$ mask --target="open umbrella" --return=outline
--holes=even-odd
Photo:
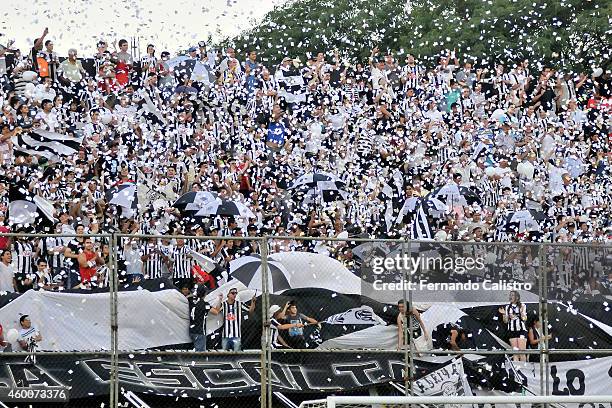
[[[325,203],[348,199],[349,195],[346,191],[342,189],[344,187],[344,183],[340,181],[327,181],[325,182],[319,182],[316,187],[308,189],[303,195],[303,204],[309,204],[318,201],[325,202]]]
[[[262,290],[262,276],[263,266],[261,257],[258,255],[251,255],[238,258],[230,262],[230,275],[241,282],[250,289]],[[269,257],[267,262],[268,276],[268,283],[269,291],[274,293],[291,288],[288,279],[289,273],[283,264]]]
[[[214,216],[218,215],[227,216],[237,216],[249,218],[256,218],[253,213],[245,204],[235,201],[216,198],[215,200],[207,203],[198,211],[195,214],[195,216]]]
[[[199,191],[195,192],[193,191],[182,195],[172,206],[182,212],[196,212],[203,208],[207,204],[215,201],[217,197],[216,193],[213,193],[205,191]]]
[[[444,202],[450,207],[471,205],[476,203],[480,204],[481,200],[479,196],[473,191],[467,187],[454,184],[447,184],[432,191],[427,197],[430,198],[436,198]]]
[[[293,194],[303,199],[304,204],[310,204],[318,201],[325,202],[331,202],[341,200],[347,200],[348,194],[344,189],[347,185],[331,173],[319,172],[317,173],[308,173],[301,176],[296,179],[289,185],[289,189],[293,190]]]

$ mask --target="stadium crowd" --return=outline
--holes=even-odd
[[[450,50],[429,67],[412,55],[398,57],[375,48],[367,61],[350,63],[336,51],[304,56],[286,56],[278,66],[261,62],[255,50],[240,56],[231,47],[216,53],[202,41],[177,57],[148,44],[145,55],[137,59],[126,39],[111,45],[99,40],[96,54],[81,60],[77,49],[70,49],[67,59],[59,58],[46,29],[25,53],[7,44],[0,46],[0,129],[0,232],[50,232],[85,235],[79,238],[1,239],[0,291],[22,291],[36,287],[69,286],[105,279],[110,250],[107,242],[89,238],[87,234],[119,232],[160,235],[144,244],[125,239],[120,248],[120,265],[125,279],[172,277],[177,285],[192,284],[193,250],[211,258],[224,270],[239,255],[260,252],[257,243],[233,240],[187,242],[164,239],[163,235],[362,237],[433,239],[440,241],[522,241],[600,243],[612,240],[610,161],[611,72],[599,68],[592,72],[575,73],[521,59],[483,66]],[[343,244],[280,239],[273,242],[270,251],[312,250],[344,259],[352,249]],[[14,193],[38,198],[36,223],[22,222]],[[212,193],[210,201],[200,202],[195,194],[187,207],[176,202],[188,192]],[[42,215],[43,202],[52,206]]]

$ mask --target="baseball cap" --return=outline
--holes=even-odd
[[[191,46],[188,50],[188,52],[192,53],[190,52],[196,52],[197,50],[197,48],[192,46],[192,48]]]
[[[269,318],[271,318],[275,315],[274,314],[281,310],[281,307],[277,305],[273,305],[269,308],[269,312],[268,314]]]

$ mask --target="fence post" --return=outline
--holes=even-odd
[[[545,272],[543,251],[544,249],[541,244],[538,248],[538,283],[539,289],[538,293],[539,301],[539,309],[538,313],[542,324],[545,324],[544,317],[544,304],[545,300],[544,289],[544,281],[543,276]],[[545,355],[543,352],[543,348],[539,346],[538,349],[539,349],[540,371],[540,395],[544,395],[545,389],[545,371],[547,368],[544,361]]]
[[[542,283],[543,315],[541,319],[543,326],[544,344],[543,351],[543,355],[545,374],[544,382],[545,386],[545,395],[550,395],[549,384],[550,375],[549,360],[549,345],[547,337],[549,333],[548,326],[549,326],[548,319],[548,292],[547,288],[548,282],[546,268],[544,268],[544,272],[542,275]],[[542,245],[541,249],[544,255],[542,257],[542,261],[545,262],[546,258],[546,245]],[[549,404],[547,403],[543,406],[546,408]]]
[[[409,356],[410,372],[410,382],[409,395],[414,395],[414,378],[416,375],[415,362],[415,347],[413,339],[413,328],[411,323],[410,324],[410,352]],[[413,303],[412,276],[413,271],[411,269],[409,274],[408,272],[408,303],[412,308]],[[411,257],[412,240],[408,240],[408,256]],[[422,330],[423,332],[427,329],[423,326]],[[410,319],[410,322],[412,322],[415,319]]]
[[[262,294],[261,298],[262,318],[261,356],[261,371],[260,375],[261,397],[261,408],[268,408],[271,404],[271,388],[269,384],[269,370],[271,354],[270,347],[270,324],[268,316],[269,304],[268,271],[268,237],[265,236],[259,241],[261,246],[260,250],[262,263],[261,267],[262,275]]]
[[[118,275],[117,254],[118,249],[117,244],[117,237],[114,232],[110,237],[110,248],[113,248],[109,253],[111,260],[111,268],[109,272],[109,288],[110,308],[111,342],[110,388],[110,394],[109,403],[111,408],[117,408],[119,401],[118,372],[118,293],[117,295],[118,288],[117,279]]]

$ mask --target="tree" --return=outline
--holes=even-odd
[[[436,55],[444,54],[454,47],[462,60],[470,59],[477,64],[488,64],[500,60],[511,64],[520,58],[527,58],[542,65],[552,64],[558,67],[587,70],[610,60],[612,2],[600,0],[416,0],[408,4],[403,0],[391,0],[380,2],[368,0],[295,0],[272,10],[257,27],[234,38],[225,40],[224,45],[234,45],[240,54],[254,48],[269,65],[275,65],[285,56],[296,57],[326,51],[329,57],[337,47],[343,56],[353,61],[364,61],[376,45],[383,51],[390,51],[401,57],[409,52],[432,65]]]
[[[395,49],[401,35],[401,27],[407,16],[404,0],[390,0],[378,4],[369,0],[297,0],[276,8],[268,14],[258,26],[232,39],[223,42],[223,46],[233,45],[239,54],[245,54],[251,49],[257,50],[263,60],[271,65],[279,63],[286,56],[302,58],[306,55],[324,52],[329,56],[333,55],[333,50],[337,48],[343,56],[351,60],[361,60],[367,57],[376,44],[388,44],[389,48]]]

